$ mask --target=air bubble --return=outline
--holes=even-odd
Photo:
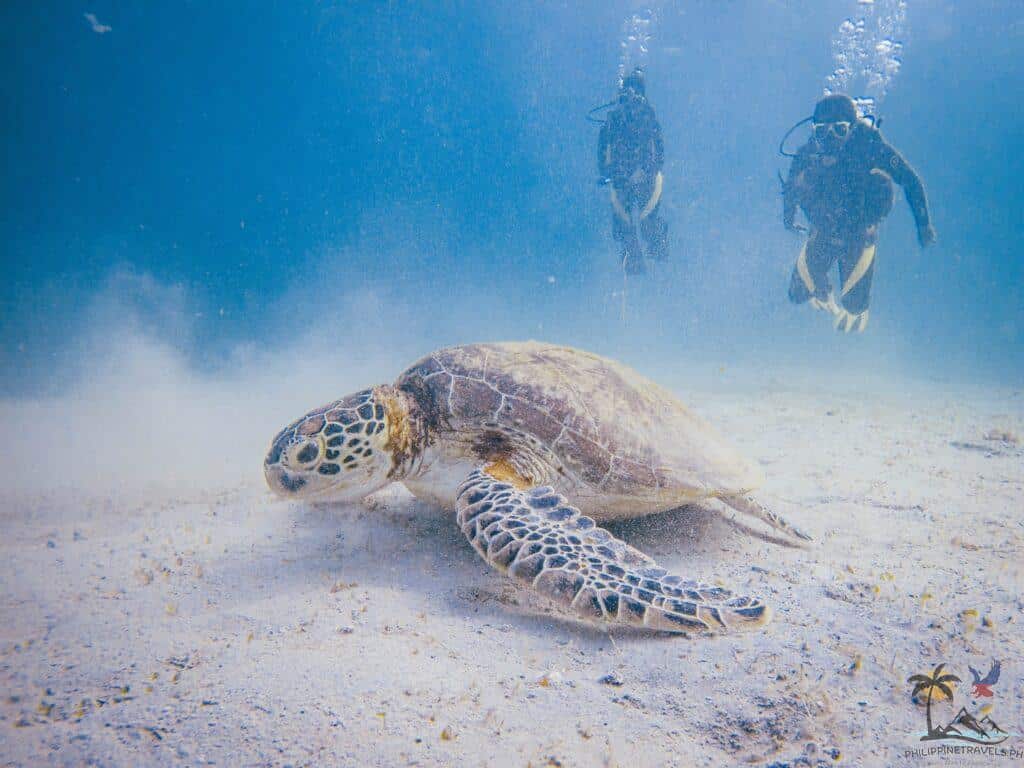
[[[855,98],[862,115],[874,113],[865,109],[869,103],[872,111],[884,97],[901,67],[902,44],[899,40],[906,20],[906,0],[859,0],[860,16],[844,19],[839,25],[832,41],[834,70],[827,78],[825,93],[860,94]]]
[[[621,51],[618,72],[620,84],[633,69],[645,67],[650,42],[653,38],[653,27],[656,21],[656,12],[653,8],[629,15],[623,23],[623,34],[620,44]]]

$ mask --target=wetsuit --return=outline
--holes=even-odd
[[[846,142],[832,155],[821,154],[814,138],[801,147],[793,161],[784,188],[784,225],[793,230],[797,206],[801,207],[811,226],[811,234],[794,267],[789,292],[790,301],[801,303],[812,298],[827,301],[831,290],[827,272],[837,260],[839,265],[841,306],[851,315],[858,316],[867,311],[874,266],[877,226],[892,208],[894,196],[893,181],[902,187],[914,217],[920,243],[927,246],[934,238],[924,189],[919,177],[898,152],[885,141],[879,131],[862,120],[854,125]]]
[[[648,256],[655,260],[667,259],[667,224],[659,215],[663,180],[661,172],[664,161],[664,149],[660,127],[652,107],[643,97],[629,96],[609,115],[600,132],[598,153],[600,177],[610,182],[610,194],[613,213],[613,238],[622,245],[621,258],[626,273],[644,272],[644,261],[636,229],[646,242]],[[634,224],[633,211],[637,213],[638,225]]]

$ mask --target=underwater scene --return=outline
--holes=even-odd
[[[1024,263],[1024,4],[991,0],[889,0],[480,3],[458,2],[41,2],[0,4],[3,104],[0,327],[0,756],[3,766],[823,766],[1014,765],[1024,760]]]

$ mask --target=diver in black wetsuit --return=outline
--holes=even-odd
[[[812,306],[833,312],[837,329],[863,331],[867,324],[869,297],[874,265],[878,223],[892,210],[894,195],[893,182],[902,186],[916,223],[919,244],[924,248],[935,240],[924,189],[916,173],[870,122],[859,118],[855,104],[848,96],[837,94],[825,97],[814,107],[812,138],[796,152],[783,188],[785,227],[793,231],[803,230],[795,222],[796,209],[799,205],[811,226],[809,238],[800,253],[792,274],[788,297],[796,304],[811,300]],[[827,271],[838,260],[840,284],[839,306],[832,295]]]
[[[617,106],[608,116],[600,132],[598,148],[600,183],[610,185],[610,195],[613,212],[613,237],[622,245],[621,256],[624,271],[629,274],[643,273],[645,267],[637,230],[646,242],[648,257],[658,261],[667,259],[667,223],[658,215],[664,179],[661,172],[664,161],[664,149],[660,126],[653,110],[646,98],[642,71],[638,68],[622,81]],[[637,211],[638,225],[633,222],[633,211]]]

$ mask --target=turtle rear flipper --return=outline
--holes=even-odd
[[[765,507],[752,497],[744,495],[718,496],[717,498],[725,508],[722,512],[727,522],[749,534],[768,542],[788,547],[804,548],[813,542],[813,538],[775,513]],[[734,513],[740,513],[748,517],[741,518]],[[753,526],[750,521],[758,521]]]
[[[584,619],[617,622],[644,628],[674,632],[712,631],[764,625],[769,617],[769,609],[758,599],[733,595],[729,590],[671,575],[647,557],[598,526],[548,486],[523,490],[500,480],[483,468],[474,471],[458,490],[457,523],[481,557]]]

